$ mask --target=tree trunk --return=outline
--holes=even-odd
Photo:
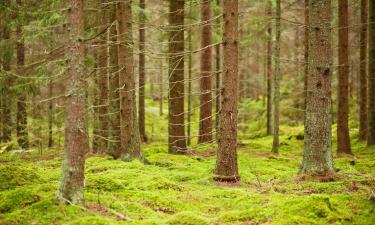
[[[368,47],[369,51],[368,56],[368,131],[367,142],[369,146],[375,145],[375,0],[369,0],[369,20],[368,22],[369,26]]]
[[[306,118],[305,114],[306,110],[306,106],[307,90],[307,81],[309,70],[308,71],[309,63],[309,25],[310,27],[309,18],[309,0],[305,0],[304,2],[305,4],[304,8],[305,18],[305,26],[304,43],[305,47],[304,58],[305,67],[304,65],[304,118]]]
[[[109,85],[109,133],[110,141],[108,149],[108,153],[115,158],[120,157],[120,138],[121,134],[120,127],[120,107],[119,84],[119,76],[118,53],[117,34],[118,24],[116,20],[116,2],[112,1],[111,3],[109,19],[109,23],[112,24],[109,31],[109,74],[110,78]]]
[[[339,23],[338,38],[338,60],[339,64],[338,73],[338,110],[337,133],[337,137],[338,141],[337,150],[338,153],[352,154],[351,150],[350,141],[348,121],[349,117],[349,56],[348,35],[349,31],[348,22],[348,0],[340,0],[338,6]]]
[[[84,5],[83,0],[69,0],[70,6],[68,19],[69,27],[69,39],[68,48],[69,56],[67,59],[66,91],[70,94],[66,94],[65,103],[65,151],[63,163],[63,171],[62,178],[58,192],[57,199],[64,204],[68,201],[74,204],[84,204],[84,196],[83,192],[84,182],[84,174],[85,152],[88,148],[87,122],[86,103],[86,93],[85,95],[86,85],[84,79],[85,76],[84,59],[85,46],[82,40],[84,32]]]
[[[360,90],[359,91],[360,94],[359,99],[360,112],[359,124],[360,122],[359,129],[359,140],[366,140],[367,134],[367,127],[368,123],[367,118],[367,34],[368,22],[367,24],[368,18],[368,0],[361,0],[361,19],[360,42],[360,82],[359,86]]]
[[[107,151],[108,145],[108,102],[109,98],[108,93],[108,69],[107,65],[108,53],[106,40],[107,36],[106,37],[105,33],[99,36],[98,47],[97,76],[97,80],[98,100],[98,105],[96,105],[98,114],[98,131],[96,135],[95,139],[97,139],[97,149],[92,149],[97,153],[102,153]],[[103,30],[107,24],[107,15],[105,7],[106,1],[102,0],[99,0],[98,4],[101,10],[99,20],[99,25]]]
[[[221,43],[219,43],[215,46],[215,50],[216,60],[215,58],[216,64],[216,87],[215,96],[216,100],[215,107],[215,124],[216,138],[218,141],[219,137],[219,133],[220,119],[219,113],[220,115],[221,101],[220,95],[221,93]],[[219,33],[221,29],[221,21],[219,17],[217,20],[217,27]],[[216,4],[219,6],[221,5],[220,0],[216,0]],[[219,15],[214,15],[217,16]]]
[[[332,123],[331,104],[331,79],[332,73],[331,69],[332,65],[331,30],[331,0],[310,0],[309,5],[309,18],[310,22],[309,31],[309,71],[307,79],[307,94],[305,126],[305,142],[302,166],[301,172],[310,175],[326,175],[334,172],[332,153],[332,145],[331,140],[332,136],[331,127]]]
[[[160,70],[158,78],[159,86],[159,115],[162,116],[163,114],[163,103],[164,99],[163,94],[164,85],[163,82],[163,59],[160,59]]]
[[[139,127],[141,139],[143,142],[147,142],[147,138],[145,128],[145,28],[146,30],[145,25],[146,20],[145,13],[145,0],[140,0],[139,5],[140,9],[139,18],[139,26],[140,24],[139,33],[139,117],[138,119],[139,123]]]
[[[136,106],[135,87],[134,61],[133,54],[133,44],[134,46],[132,35],[132,11],[131,7],[132,1],[118,2],[117,5],[118,18],[119,26],[119,39],[120,43],[119,48],[119,61],[120,71],[119,78],[121,110],[120,109],[121,127],[121,154],[120,158],[123,160],[130,160],[136,158],[141,160],[140,141],[140,137],[137,120]]]
[[[50,149],[53,145],[53,102],[52,98],[53,92],[53,84],[51,79],[49,82],[49,90],[48,94],[49,98],[48,105],[48,131],[49,129],[48,136],[48,146]]]
[[[212,86],[211,82],[212,78],[212,49],[210,46],[212,43],[212,35],[211,14],[211,1],[202,1],[201,6],[201,20],[202,26],[201,48],[203,49],[201,53],[201,62],[200,67],[201,67],[200,90],[201,91],[200,98],[200,109],[199,126],[199,130],[198,143],[205,143],[213,141],[212,140]]]
[[[279,149],[279,115],[280,93],[280,81],[281,77],[280,64],[280,47],[281,25],[281,0],[277,0],[276,3],[276,32],[275,53],[275,66],[274,87],[274,92],[273,105],[274,109],[273,116],[273,129],[274,127],[273,136],[273,145],[272,152],[277,153],[278,153]]]
[[[27,124],[27,103],[26,105],[27,98],[25,93],[20,93],[17,98],[17,106],[16,121],[17,141],[19,146],[23,149],[28,149],[29,147],[28,135]],[[18,40],[17,41],[17,68],[19,75],[23,76],[23,75],[22,71],[25,64],[25,46],[24,42],[22,38],[22,31],[21,24],[18,24],[17,31],[16,30]],[[19,6],[23,6],[21,0],[16,1]]]
[[[223,71],[224,69],[222,96],[222,109],[220,115],[220,134],[219,145],[217,151],[217,159],[214,180],[224,182],[237,182],[240,178],[238,173],[237,158],[237,133],[238,111],[237,107],[238,103],[238,89],[239,85],[238,64],[239,32],[238,34],[238,1],[224,1],[224,11],[223,15],[224,21],[224,33],[223,37],[224,55],[224,60]]]
[[[186,144],[184,118],[184,26],[184,10],[185,0],[170,0],[169,11],[169,22],[170,26],[169,35],[169,98],[169,114],[168,118],[169,128],[169,152],[175,154],[184,154],[186,151]]]
[[[188,34],[188,52],[189,50],[188,57],[188,97],[187,95],[188,99],[187,106],[188,107],[187,114],[187,145],[191,145],[191,128],[192,100],[192,68],[193,64],[192,60],[192,53],[193,49],[192,44],[192,27],[189,27]],[[192,6],[190,5],[189,12],[191,18],[192,16]],[[194,4],[191,2],[190,2],[190,4]],[[190,22],[192,23],[192,19]]]
[[[271,24],[272,12],[272,5],[271,3],[267,3],[267,10],[266,8],[268,18],[270,21],[267,26],[267,41],[266,39],[267,45],[267,57],[266,61],[267,85],[267,132],[268,136],[273,134],[272,117],[273,119],[272,113],[273,115],[272,99],[273,93],[272,88],[273,90],[272,83],[273,80],[272,73],[272,28]]]

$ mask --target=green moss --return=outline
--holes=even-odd
[[[0,165],[0,191],[12,189],[27,184],[31,184],[31,183],[40,181],[40,177],[39,176],[35,171],[35,169],[25,168],[24,166],[18,165]]]
[[[119,224],[118,221],[112,219],[104,218],[97,216],[89,216],[91,217],[86,217],[78,219],[75,220],[71,222],[65,223],[62,225],[114,225]]]
[[[169,223],[167,224],[174,225],[208,225],[209,223],[207,220],[202,217],[197,215],[196,213],[190,212],[182,212],[177,214],[167,222]]]
[[[0,194],[0,200],[1,198],[0,207],[0,213],[8,213],[18,208],[23,208],[28,206],[40,200],[40,196],[39,196],[31,190],[26,188],[19,188],[17,189],[12,191],[1,193]]]

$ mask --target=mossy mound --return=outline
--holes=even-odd
[[[1,198],[0,205],[0,213],[8,213],[14,210],[15,209],[23,208],[27,206],[37,202],[40,200],[40,196],[39,196],[31,190],[26,188],[20,188],[15,190],[2,193],[0,193],[0,200]]]
[[[71,222],[65,223],[62,225],[114,225],[119,224],[118,221],[117,221],[110,219],[104,218],[97,216],[90,216],[92,217],[88,217],[77,219]]]
[[[39,176],[35,171],[36,170],[32,169],[19,165],[0,165],[0,191],[9,190],[23,185],[28,184],[34,183],[40,181],[40,177]]]
[[[196,213],[190,212],[182,212],[177,214],[167,222],[167,224],[172,225],[208,225],[210,224],[207,220],[202,217],[197,215]]]

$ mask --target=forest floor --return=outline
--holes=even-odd
[[[54,199],[61,172],[61,151],[57,154],[53,150],[44,152],[42,156],[36,151],[28,153],[8,153],[0,155],[0,225],[78,224],[76,225],[142,224],[261,224],[375,224],[375,201],[368,199],[375,189],[375,148],[368,148],[362,143],[352,140],[354,158],[335,158],[335,166],[339,171],[334,181],[322,182],[303,180],[298,176],[303,148],[303,140],[299,140],[302,127],[282,127],[280,155],[270,154],[272,137],[260,137],[253,139],[242,139],[239,148],[239,170],[241,177],[241,183],[234,185],[226,185],[215,183],[212,179],[212,174],[215,164],[215,146],[193,147],[187,156],[167,154],[166,145],[143,145],[144,153],[150,164],[144,165],[138,161],[128,162],[117,161],[105,156],[88,156],[86,164],[86,184],[85,193],[87,209],[72,205],[55,205]]]
[[[106,225],[129,224],[169,224],[173,225],[236,224],[283,224],[287,225],[300,224],[362,224],[375,225],[375,201],[369,198],[375,193],[375,147],[369,148],[357,139],[358,129],[351,129],[354,157],[335,157],[335,166],[339,171],[334,180],[329,182],[304,180],[298,174],[302,159],[303,145],[303,126],[287,125],[295,115],[293,111],[283,108],[284,114],[280,131],[281,153],[277,155],[271,153],[272,137],[266,136],[264,131],[265,113],[261,102],[253,101],[245,101],[240,104],[239,144],[238,149],[239,170],[241,182],[235,185],[214,183],[212,177],[215,166],[215,145],[191,145],[188,155],[171,155],[167,153],[167,112],[160,116],[157,102],[147,99],[146,120],[150,144],[141,146],[149,164],[146,165],[138,161],[126,162],[114,160],[107,156],[88,155],[85,171],[86,176],[85,187],[86,208],[70,205],[55,205],[55,195],[60,181],[62,164],[61,157],[63,150],[52,150],[22,152],[14,151],[0,154],[0,225]],[[39,127],[43,124],[42,130],[47,130],[48,124],[44,124],[42,120],[29,120],[31,126]],[[333,126],[333,147],[334,153],[336,148],[335,126]],[[192,130],[196,132],[198,123],[192,123]],[[198,121],[197,114],[193,114],[192,121]],[[353,120],[350,127],[358,127]],[[62,141],[55,135],[55,143]],[[194,138],[191,143],[197,143]]]

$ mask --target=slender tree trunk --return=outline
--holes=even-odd
[[[334,172],[332,152],[332,136],[331,127],[332,123],[331,104],[331,79],[332,73],[331,69],[332,65],[331,30],[331,0],[310,0],[309,5],[309,18],[310,22],[309,31],[309,71],[307,79],[307,94],[305,126],[305,143],[302,166],[301,172],[310,175],[326,175]]]
[[[13,127],[12,120],[11,102],[12,96],[9,88],[12,83],[11,75],[9,75],[11,68],[11,58],[9,54],[3,54],[6,52],[2,52],[2,63],[4,74],[5,74],[3,91],[0,97],[2,100],[2,117],[3,121],[2,132],[2,141],[5,143],[11,141],[12,131],[12,125]],[[10,42],[10,29],[8,25],[9,23],[9,17],[6,13],[3,17],[4,21],[3,32],[3,40],[6,44]],[[5,0],[4,4],[8,5],[10,4],[10,0]]]
[[[145,28],[145,18],[145,0],[140,0],[139,5],[139,6],[141,10],[139,14],[139,22],[140,26],[139,31],[139,115],[138,117],[140,134],[142,142],[147,142],[147,138],[145,128]]]
[[[188,97],[187,95],[188,99],[187,106],[188,107],[187,114],[187,145],[191,145],[191,128],[192,100],[192,68],[193,64],[192,60],[192,53],[193,49],[192,44],[192,29],[193,28],[189,27],[188,34],[188,52],[189,50],[188,57]],[[192,6],[190,6],[189,13],[191,17],[192,15]],[[192,4],[192,2],[189,3]]]
[[[310,27],[309,18],[309,0],[306,0],[304,1],[305,5],[304,9],[305,17],[305,26],[304,43],[305,47],[304,58],[305,67],[304,65],[304,115],[306,111],[307,87],[307,81],[309,70],[308,68],[309,64],[309,25]],[[304,117],[305,118],[306,118],[305,114]]]
[[[266,61],[267,85],[267,134],[272,136],[273,132],[273,128],[272,123],[273,119],[272,113],[273,115],[272,99],[273,93],[272,88],[273,90],[272,82],[273,80],[272,71],[272,29],[271,22],[269,22],[267,26],[267,57]],[[266,8],[268,19],[271,20],[272,16],[272,5],[269,1],[267,4],[267,10]]]
[[[164,99],[163,94],[164,85],[163,82],[163,59],[160,59],[160,70],[158,78],[159,86],[159,115],[162,116],[163,114],[163,103]]]
[[[369,26],[368,47],[369,51],[368,56],[368,129],[367,144],[370,146],[375,145],[375,0],[369,0],[369,20],[368,22]]]
[[[74,204],[84,204],[84,196],[83,192],[84,182],[84,174],[85,152],[88,148],[86,101],[86,93],[85,95],[86,85],[84,79],[85,75],[84,60],[85,48],[84,44],[81,40],[84,32],[84,5],[83,0],[69,0],[70,6],[68,19],[69,27],[69,39],[68,48],[69,56],[67,59],[66,89],[69,94],[66,94],[65,105],[65,151],[63,163],[63,169],[62,178],[57,195],[58,201],[64,203],[70,202]]]
[[[121,134],[120,127],[120,107],[119,84],[119,75],[118,54],[117,33],[118,28],[116,18],[116,1],[111,2],[109,17],[109,23],[112,24],[109,30],[109,74],[110,78],[109,85],[109,133],[110,141],[108,149],[108,153],[115,158],[120,157],[120,138]]]
[[[215,51],[216,59],[215,58],[216,64],[216,88],[215,95],[216,99],[215,110],[215,122],[216,138],[218,141],[219,137],[219,130],[220,122],[219,124],[220,119],[221,97],[220,99],[221,89],[221,44],[218,43],[215,47]],[[217,27],[218,33],[220,33],[221,27],[221,21],[219,17],[217,20]],[[220,0],[216,0],[216,4],[219,6],[221,5]],[[217,16],[219,15],[214,15]]]
[[[359,98],[360,114],[359,123],[360,121],[359,130],[359,140],[366,140],[367,134],[367,127],[368,123],[367,118],[367,34],[368,22],[367,24],[368,18],[368,0],[361,0],[361,19],[360,42],[360,82],[359,86],[360,90],[359,91],[360,95]]]
[[[98,60],[99,62],[98,53],[98,49],[96,48],[94,49],[93,50],[93,56],[95,60],[94,69],[94,75],[93,79],[94,83],[92,92],[93,92],[92,96],[93,100],[92,99],[93,111],[93,119],[92,123],[93,129],[93,133],[91,139],[92,146],[92,151],[95,153],[99,152],[99,138],[98,138],[100,134],[99,113],[99,93],[98,68]],[[85,56],[86,54],[87,48],[86,50],[85,48]]]
[[[131,7],[132,1],[118,2],[117,9],[119,25],[119,39],[120,43],[119,48],[119,61],[120,71],[119,78],[121,110],[120,109],[121,127],[121,159],[126,160],[130,160],[136,158],[141,160],[140,141],[140,137],[137,120],[136,106],[135,87],[134,62],[133,53],[132,22],[132,11]]]
[[[272,150],[274,153],[278,153],[279,149],[279,115],[280,93],[280,81],[281,77],[280,64],[280,47],[281,25],[281,0],[277,0],[276,3],[276,32],[275,53],[275,66],[274,87],[274,93],[273,104],[274,108],[273,119],[274,127],[273,125],[274,130],[273,135],[273,146]]]
[[[184,119],[184,26],[184,10],[185,0],[170,0],[169,17],[170,30],[169,33],[169,84],[169,115],[168,119],[169,127],[169,152],[175,154],[184,154],[186,151],[186,143]]]
[[[210,46],[212,43],[212,36],[211,9],[211,1],[202,1],[201,6],[201,15],[202,29],[201,48],[203,49],[201,55],[201,71],[200,88],[201,92],[200,99],[200,107],[199,128],[199,132],[198,143],[204,143],[212,141],[212,86],[211,82],[212,78],[212,49]]]
[[[97,80],[98,100],[98,105],[96,105],[98,114],[98,129],[97,136],[93,138],[97,139],[97,149],[93,149],[94,152],[101,153],[106,152],[108,147],[108,102],[109,98],[108,91],[108,65],[107,61],[108,57],[108,52],[106,39],[107,37],[105,33],[99,36],[98,47],[97,76]],[[101,10],[99,20],[99,24],[102,30],[107,24],[107,17],[106,0],[99,0],[98,2]]]
[[[223,43],[224,63],[223,67],[224,73],[223,80],[222,103],[222,109],[220,115],[220,134],[219,145],[217,151],[217,159],[214,179],[217,181],[226,182],[237,182],[240,178],[238,173],[237,156],[237,143],[238,103],[238,89],[239,85],[238,64],[239,33],[238,30],[238,1],[224,1],[224,28]]]
[[[49,110],[48,115],[48,131],[49,129],[48,135],[48,146],[50,149],[53,145],[53,102],[52,98],[53,92],[53,84],[51,79],[49,82],[49,90],[48,94],[49,98],[48,105]]]
[[[20,93],[17,98],[17,106],[16,121],[17,141],[19,145],[22,149],[28,149],[29,147],[28,135],[27,122],[27,103],[26,105],[27,98],[25,93]],[[21,24],[18,24],[17,31],[17,69],[19,74],[22,75],[23,67],[25,64],[25,45],[23,40],[22,39],[22,31]],[[21,0],[16,1],[19,6],[23,6]]]
[[[348,121],[349,117],[349,48],[348,44],[349,40],[348,33],[349,35],[348,10],[348,0],[339,0],[338,8],[339,20],[339,33],[338,37],[339,41],[338,46],[339,46],[338,55],[339,68],[338,69],[338,108],[337,135],[338,141],[337,152],[340,153],[352,154],[351,150],[350,141]]]

